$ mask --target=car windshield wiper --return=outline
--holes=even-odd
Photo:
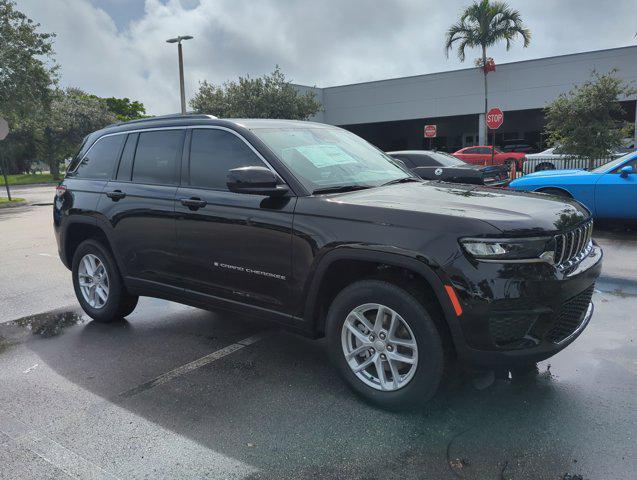
[[[405,178],[401,178],[390,181],[380,185],[381,186],[410,182],[420,182],[423,180],[422,179],[414,177],[403,177]]]
[[[342,185],[326,187],[319,188],[312,191],[312,194],[335,193],[351,191],[366,189],[373,187],[370,185],[350,184],[352,185]]]

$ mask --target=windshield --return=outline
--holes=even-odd
[[[436,161],[442,166],[450,167],[457,166],[463,166],[467,165],[467,163],[447,153],[443,152],[429,152],[426,154]]]
[[[607,163],[600,166],[590,171],[596,173],[602,173],[608,170],[611,170],[635,155],[635,152],[631,152]]]
[[[310,126],[298,128],[256,128],[252,130],[281,160],[291,171],[310,191],[341,186],[368,187],[378,186],[389,182],[412,176],[396,165],[390,157],[359,137],[345,130],[332,127],[319,127]]]

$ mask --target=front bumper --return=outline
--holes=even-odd
[[[561,272],[551,265],[542,263],[526,264],[489,264],[469,261],[465,256],[456,263],[465,261],[470,265],[458,265],[463,271],[463,277],[451,275],[450,280],[458,293],[464,313],[458,318],[456,328],[451,329],[459,358],[473,364],[488,366],[502,366],[534,363],[550,357],[564,348],[576,339],[590,322],[594,309],[591,299],[595,281],[600,276],[603,253],[595,244],[590,253],[568,272]]]

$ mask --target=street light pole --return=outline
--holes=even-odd
[[[188,40],[193,38],[193,36],[188,35],[184,36],[180,36],[166,40],[167,43],[177,43],[178,49],[179,78],[180,84],[180,90],[181,112],[182,114],[186,114],[185,90],[184,79],[183,63],[182,42],[184,40]]]

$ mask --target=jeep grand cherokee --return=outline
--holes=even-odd
[[[591,214],[577,202],[544,195],[494,190],[472,185],[430,183],[414,177],[373,146],[345,130],[316,123],[276,120],[220,120],[200,114],[149,119],[110,126],[88,136],[57,189],[53,213],[60,258],[71,271],[75,291],[82,308],[96,321],[106,322],[131,314],[140,295],[158,297],[207,309],[224,309],[280,323],[300,333],[314,337],[326,336],[329,354],[337,370],[353,390],[379,406],[398,408],[426,401],[435,393],[447,362],[459,359],[482,365],[526,364],[546,359],[574,341],[591,319],[593,285],[600,273],[602,252],[592,239]]]

